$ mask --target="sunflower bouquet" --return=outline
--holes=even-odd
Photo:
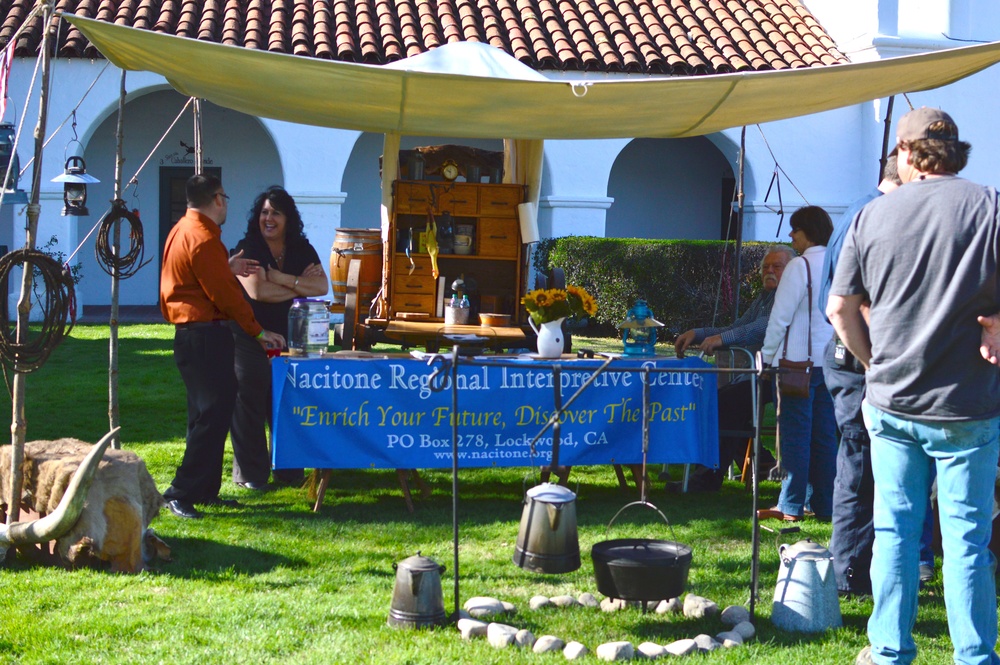
[[[597,307],[595,299],[583,288],[571,285],[564,289],[538,289],[528,292],[521,300],[532,319],[537,325],[557,320],[561,318],[591,316],[596,315]]]

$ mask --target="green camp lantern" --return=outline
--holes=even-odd
[[[664,324],[654,319],[653,314],[645,300],[639,299],[628,312],[625,320],[617,326],[623,331],[622,336],[625,357],[655,356],[655,344],[657,340],[657,328],[664,327]]]

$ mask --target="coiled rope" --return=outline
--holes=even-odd
[[[67,267],[59,263],[49,255],[35,249],[22,248],[11,252],[0,258],[0,294],[10,293],[9,281],[13,268],[31,265],[33,270],[32,289],[35,305],[42,311],[41,323],[34,322],[18,337],[16,316],[11,320],[7,298],[0,298],[0,360],[4,368],[23,373],[29,373],[41,367],[51,353],[71,330],[75,320],[75,292],[72,277]],[[24,272],[18,272],[17,277],[21,277]]]
[[[120,279],[129,278],[145,265],[142,261],[144,254],[143,229],[138,213],[128,211],[124,200],[116,199],[108,213],[101,219],[95,242],[95,256],[100,267],[111,276],[117,275]],[[129,250],[117,256],[114,251],[112,234],[117,222],[123,220],[128,223]]]

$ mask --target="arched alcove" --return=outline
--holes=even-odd
[[[154,151],[153,149],[187,102],[187,98],[172,90],[159,88],[131,96],[125,107],[123,149],[125,160],[123,175],[125,185],[148,157],[149,161],[140,173],[135,187],[124,186],[124,199],[129,209],[138,209],[143,225],[145,259],[151,261],[133,277],[121,282],[120,301],[121,305],[153,305],[157,303],[161,252],[160,239],[183,212],[183,181],[194,169],[194,119],[190,107]],[[257,118],[203,101],[202,106],[203,166],[220,174],[231,198],[227,222],[223,227],[223,243],[232,248],[242,238],[254,197],[268,185],[284,185],[283,171],[278,151],[270,134]],[[90,131],[86,151],[88,173],[100,178],[102,183],[88,187],[89,217],[79,218],[78,238],[82,239],[107,211],[113,196],[114,163],[116,151],[117,113],[115,108]],[[83,264],[84,279],[79,286],[87,306],[110,303],[110,279],[95,262],[92,236],[79,255]]]
[[[342,207],[341,228],[377,228],[380,223],[379,214],[381,199],[381,178],[379,170],[379,159],[382,154],[384,138],[382,134],[364,133],[356,141],[347,164],[341,189],[348,195]],[[503,151],[503,139],[462,139],[438,137],[402,136],[400,149],[410,149],[420,146],[447,144],[455,144],[496,151]]]
[[[736,182],[733,169],[723,153],[706,137],[677,139],[637,139],[629,143],[617,156],[609,178],[608,195],[615,200],[607,212],[606,236],[666,239],[720,239],[724,236]]]

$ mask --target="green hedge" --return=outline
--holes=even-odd
[[[532,265],[541,273],[558,266],[564,270],[567,283],[581,286],[594,296],[598,304],[596,323],[604,327],[616,325],[624,319],[629,308],[641,297],[646,300],[657,319],[675,334],[697,326],[710,325],[714,318],[716,325],[726,325],[733,320],[735,289],[733,278],[735,243],[719,241],[655,240],[569,236],[542,240],[535,246]],[[741,313],[762,289],[758,266],[771,243],[748,242],[742,245],[740,288]]]

